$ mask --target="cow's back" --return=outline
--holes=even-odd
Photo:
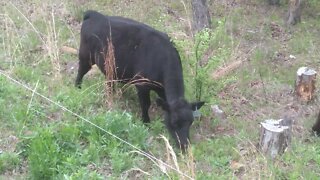
[[[105,16],[99,13],[93,11],[89,11],[85,14],[81,32],[81,44],[86,44],[88,50],[90,48],[90,54],[96,54],[95,62],[104,74],[104,59],[100,55],[107,45],[107,39],[111,39],[114,47],[115,57],[117,69],[117,77],[120,79],[130,80],[135,77],[143,77],[155,82],[163,83],[164,75],[172,68],[174,68],[175,76],[178,78],[182,78],[180,59],[178,53],[170,41],[170,39],[166,34],[156,30],[149,26],[130,19],[116,16]]]

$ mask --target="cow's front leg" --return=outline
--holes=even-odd
[[[142,86],[137,86],[138,96],[141,108],[142,114],[142,118],[144,123],[149,123],[150,121],[149,115],[148,112],[150,105],[150,91],[149,89]]]

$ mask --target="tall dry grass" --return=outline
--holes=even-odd
[[[105,94],[106,98],[105,103],[109,109],[110,108],[111,108],[113,104],[113,100],[114,94],[113,95],[114,89],[114,85],[116,78],[117,80],[116,73],[116,69],[114,49],[113,42],[112,44],[112,39],[107,39],[107,45],[106,49],[104,53],[105,54],[104,67],[106,74],[105,90]]]
[[[14,2],[10,2],[7,8],[12,8],[16,14],[9,13],[5,13],[6,19],[5,17],[6,35],[8,39],[12,38],[17,39],[22,39],[26,32],[33,32],[36,36],[40,43],[37,47],[39,47],[37,51],[40,50],[43,57],[40,61],[47,60],[51,63],[52,71],[47,74],[52,74],[54,78],[60,79],[62,67],[61,57],[60,46],[62,47],[60,40],[61,32],[61,28],[57,21],[57,13],[56,4],[52,2],[39,4],[35,5],[30,5],[30,9],[22,9],[19,5]],[[10,18],[16,16],[23,20],[23,24],[20,28],[18,33],[11,33],[17,31],[17,27],[14,31],[12,26],[10,29],[9,23],[16,24]],[[6,44],[6,51],[14,60],[15,58],[12,52],[12,47],[18,42],[11,42]],[[37,8],[36,14],[29,13],[33,8]],[[44,25],[44,28],[38,25],[39,22]],[[37,64],[40,62],[35,62],[33,63]],[[31,7],[32,6],[38,6],[36,7]],[[72,32],[69,27],[70,32]],[[31,39],[32,37],[27,37]]]
[[[194,179],[196,178],[195,171],[196,167],[195,166],[195,161],[192,153],[192,149],[190,146],[186,154],[181,154],[177,155],[170,143],[168,139],[164,136],[160,135],[159,139],[163,140],[165,148],[165,153],[164,151],[163,158],[165,159],[155,159],[151,157],[136,151],[133,151],[139,154],[144,156],[149,159],[170,179],[175,178],[173,177],[178,176],[178,178],[182,180],[189,179]]]

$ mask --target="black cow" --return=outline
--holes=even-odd
[[[184,99],[184,87],[181,62],[180,57],[177,51],[166,34],[158,31],[146,25],[133,20],[121,17],[111,16],[105,16],[97,12],[90,10],[85,13],[81,31],[81,39],[79,53],[79,67],[76,82],[76,86],[80,88],[83,76],[90,70],[92,65],[96,64],[105,75],[106,73],[104,63],[108,40],[113,42],[116,70],[116,77],[126,83],[133,80],[146,79],[152,83],[141,83],[135,84],[137,90],[141,108],[143,122],[148,123],[150,119],[148,114],[148,110],[150,106],[150,90],[154,90],[159,96],[158,103],[166,113],[165,123],[170,133],[182,150],[185,150],[189,142],[189,128],[193,121],[193,116],[192,109],[198,109],[204,104],[203,102],[189,103]]]

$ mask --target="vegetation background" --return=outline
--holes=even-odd
[[[209,0],[208,4],[212,21],[212,29],[207,29],[193,35],[191,30],[192,16],[190,1],[150,0],[76,0],[72,1],[62,0],[13,0],[0,2],[0,60],[0,179],[162,179],[185,179],[189,177],[197,179],[318,179],[320,175],[320,140],[309,132],[319,110],[319,99],[307,104],[298,101],[293,93],[296,70],[302,66],[312,67],[319,72],[320,42],[320,1],[314,0],[307,1],[303,10],[301,23],[288,28],[283,21],[289,5],[286,0],[281,0],[281,6],[269,6],[266,0]],[[119,88],[119,93],[115,98],[112,110],[106,107],[105,98],[104,77],[94,68],[85,78],[82,90],[74,88],[75,75],[77,71],[77,56],[71,53],[66,47],[79,48],[79,35],[83,12],[90,8],[109,15],[125,16],[140,21],[169,34],[180,53],[184,69],[185,84],[187,91],[186,97],[190,100],[202,99],[208,103],[201,109],[202,117],[196,120],[192,127],[191,134],[192,147],[190,152],[183,156],[178,150],[168,144],[169,136],[162,122],[162,111],[153,104],[151,111],[152,123],[147,127],[141,123],[134,87]],[[277,119],[288,116],[294,119],[292,144],[284,154],[272,161],[255,149],[259,138],[259,122],[269,118]],[[158,158],[158,160],[146,157],[140,152],[88,123],[87,120]],[[225,112],[226,118],[222,120],[213,116],[210,105],[218,104]],[[234,63],[238,64],[234,70],[224,75],[220,75],[222,70]],[[12,81],[7,75],[22,83],[24,87]],[[171,166],[174,170],[163,164],[160,160]],[[40,97],[37,92],[51,100]]]

